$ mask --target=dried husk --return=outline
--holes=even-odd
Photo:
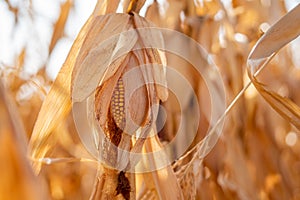
[[[157,48],[162,46],[162,41],[161,36],[157,35],[157,31],[152,31],[148,29],[143,30],[142,28],[154,27],[136,14],[133,16],[126,14],[109,14],[111,15],[102,16],[96,19],[94,24],[95,28],[88,33],[78,57],[73,73],[72,83],[72,98],[74,102],[81,101],[85,99],[98,88],[96,96],[96,113],[100,126],[104,129],[110,105],[111,104],[105,103],[110,101],[117,83],[123,75],[135,67],[146,65],[151,65],[135,70],[137,74],[133,74],[137,79],[135,83],[132,76],[122,79],[125,89],[125,115],[134,121],[133,122],[139,126],[145,126],[146,122],[155,122],[157,111],[151,111],[151,115],[148,111],[150,106],[158,104],[159,99],[164,100],[167,98],[167,94],[166,87],[156,84],[146,84],[158,82],[163,85],[166,85],[164,78],[164,70],[162,64],[161,56],[156,49],[149,47],[153,46]],[[131,125],[127,122],[124,128],[125,132],[131,134],[135,132],[137,126]],[[135,92],[132,97],[126,97],[127,89],[129,94],[138,82],[144,86]],[[131,48],[136,50],[131,52]],[[99,143],[99,140],[94,143]],[[114,32],[109,31],[114,30]]]
[[[180,186],[176,176],[171,166],[166,166],[166,167],[159,169],[152,172],[147,172],[143,173],[143,180],[144,188],[140,188],[138,196],[138,199],[148,198],[150,192],[154,199],[183,199],[183,192]],[[143,161],[147,168],[151,168],[156,166],[158,167],[162,161],[158,159],[166,156],[163,155],[166,152],[162,151],[163,147],[158,138],[156,134],[154,137],[147,138],[145,142],[145,153],[160,151],[160,156],[162,157],[156,158],[153,153],[149,158],[149,160],[145,160]]]
[[[138,36],[132,32],[134,34],[126,34],[124,37],[121,33],[130,29],[131,25],[128,23],[131,16],[120,14],[110,14],[108,15],[96,17],[91,27],[95,27],[89,31],[86,38],[83,43],[82,49],[78,55],[74,69],[72,73],[72,100],[76,102],[86,99],[95,89],[98,85],[101,79],[104,81],[114,74],[125,57],[127,52],[132,48]],[[107,40],[107,39],[115,35],[111,40]],[[117,56],[121,57],[117,60],[116,60]],[[73,88],[77,88],[75,92]],[[116,62],[112,63],[115,59]]]
[[[137,161],[129,162],[130,157],[116,148],[137,153],[141,150],[144,139],[152,128],[156,120],[159,100],[165,101],[168,96],[165,77],[165,57],[156,49],[164,47],[162,37],[157,30],[149,29],[155,26],[141,17],[134,13],[130,14],[113,14],[97,17],[92,27],[96,27],[88,32],[78,56],[72,75],[72,101],[77,102],[84,101],[89,98],[95,98],[94,104],[95,114],[99,127],[104,131],[106,138],[89,135],[98,141],[87,145],[92,146],[99,144],[100,148],[99,154],[101,154],[104,162],[104,171],[105,177],[103,183],[101,199],[107,197],[114,198],[115,192],[113,189],[117,185],[116,178],[119,172],[110,169],[110,167],[118,167],[118,169],[133,168]],[[131,138],[139,128],[145,129],[142,133],[143,138],[138,138],[136,142],[132,145]],[[122,106],[118,107],[119,98],[123,98],[122,102]],[[122,97],[118,96],[120,92],[125,93]],[[133,181],[130,181],[130,185],[134,189]],[[121,113],[115,113],[115,110],[120,110],[121,107]],[[134,198],[135,194],[131,194],[129,198]],[[167,176],[175,178],[175,174]],[[169,167],[169,174],[173,170]],[[137,84],[141,87],[135,88]]]

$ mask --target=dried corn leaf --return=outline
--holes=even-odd
[[[24,65],[26,54],[26,48],[23,48],[21,52],[18,57],[18,65],[17,65],[20,70]]]
[[[59,16],[54,26],[54,28],[51,40],[49,47],[49,53],[50,55],[57,42],[62,36],[63,38],[65,27],[65,25],[69,15],[69,13],[71,9],[73,4],[71,0],[66,0],[64,4],[61,5],[60,15]]]
[[[49,93],[44,101],[35,124],[32,135],[30,139],[30,156],[36,159],[43,158],[50,148],[52,148],[56,140],[50,137],[53,130],[67,115],[71,108],[70,90],[71,80],[71,72],[74,66],[77,55],[83,42],[84,38],[93,18],[91,16],[80,32],[72,47],[68,56],[63,66],[51,88]],[[40,170],[41,164],[35,163],[34,168],[38,173]]]
[[[299,22],[300,18],[300,4],[284,16],[267,31],[264,36],[260,39],[252,50],[248,58],[248,74],[252,82],[258,91],[273,108],[282,116],[289,121],[299,129],[300,129],[300,110],[299,106],[289,99],[280,95],[274,91],[268,90],[266,86],[260,82],[259,82],[255,75],[273,58],[272,56],[284,46],[294,39],[300,35],[300,26]]]
[[[98,0],[93,13],[95,15],[93,16],[103,15],[109,13],[115,13],[118,7],[120,0]]]
[[[81,30],[72,46],[67,58],[62,67],[55,81],[52,86],[50,91],[45,100],[43,104],[36,122],[34,128],[32,135],[30,139],[29,147],[29,151],[30,156],[34,159],[43,158],[48,151],[54,146],[56,139],[51,137],[51,133],[56,126],[63,121],[70,111],[71,107],[71,81],[72,73],[75,63],[77,57],[83,43],[84,39],[92,24],[95,18],[100,14],[105,14],[110,8],[105,2],[99,1],[98,2],[93,12]],[[34,168],[37,174],[41,170],[41,163],[34,163]]]
[[[270,56],[275,52],[276,52],[291,41],[296,38],[300,35],[300,27],[299,23],[300,19],[300,4],[297,5],[299,6],[297,6],[283,17],[271,27],[268,30],[259,40],[254,47],[251,52],[248,59],[251,61],[266,58]]]
[[[2,84],[2,80],[0,80],[0,111],[1,109],[0,118],[0,158],[1,162],[0,167],[0,199],[10,199],[15,200],[19,199],[32,200],[45,199],[45,195],[41,192],[44,192],[42,186],[39,181],[35,176],[31,167],[29,161],[26,157],[27,147],[27,143],[25,137],[25,132],[23,127],[14,102],[9,95]]]

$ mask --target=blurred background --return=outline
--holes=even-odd
[[[0,138],[0,175],[2,168],[8,175],[0,181],[0,199],[19,199],[13,193],[23,191],[29,199],[39,198],[58,199],[87,199],[92,190],[96,171],[95,164],[75,162],[45,165],[37,180],[30,182],[29,186],[43,186],[43,191],[25,187],[19,180],[29,181],[36,178],[30,170],[30,164],[23,152],[31,135],[39,110],[69,51],[78,33],[96,5],[96,0],[0,0],[0,76],[6,89],[1,87],[1,131]],[[191,172],[192,178],[177,174],[187,199],[300,199],[300,151],[299,130],[281,117],[259,94],[252,85],[244,94],[227,116],[222,136],[213,150],[197,167],[197,172]],[[266,30],[287,12],[300,3],[299,0],[165,0],[157,1],[147,0],[140,13],[158,26],[177,30],[193,38],[207,50],[219,68],[226,88],[227,106],[249,80],[246,71],[246,60],[252,47]],[[299,87],[300,83],[300,38],[298,37],[278,54],[270,64],[269,68],[261,73],[260,78],[264,84],[300,105]],[[80,142],[70,115],[56,130],[60,135],[48,157],[90,157]],[[171,141],[176,131],[171,128],[177,126],[176,111],[167,109],[168,115],[173,119],[167,121],[167,126],[160,134],[162,141]],[[17,135],[12,134],[12,139],[7,139],[2,132],[13,133],[16,126],[14,120],[23,127],[25,138],[19,139]],[[190,71],[183,70],[182,73],[189,77],[195,90],[199,90],[199,97],[201,100],[201,83],[197,82]],[[122,0],[115,12],[123,12]],[[13,177],[16,172],[27,175],[22,178]],[[185,109],[188,116],[193,108],[190,104]],[[207,121],[199,124],[207,128]],[[15,185],[11,188],[5,189],[8,184]],[[6,97],[5,91],[9,91],[10,97]],[[170,109],[173,103],[164,105]],[[186,127],[193,126],[187,123]]]

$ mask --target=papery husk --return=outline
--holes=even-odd
[[[95,27],[88,32],[81,51],[78,56],[72,75],[72,100],[76,102],[86,99],[95,89],[99,84],[100,80],[103,79],[102,82],[104,82],[114,74],[119,67],[126,55],[136,42],[137,36],[134,31],[130,32],[126,32],[125,31],[131,30],[133,25],[129,24],[130,15],[122,14],[110,14],[108,15],[100,16],[95,19],[91,26],[91,27]],[[109,38],[112,36],[116,36],[111,39]],[[121,33],[125,32],[126,36]],[[75,92],[73,88],[76,88]]]
[[[153,80],[155,84],[155,88],[157,93],[157,97],[162,101],[166,101],[168,97],[167,83],[165,78],[166,74],[166,59],[164,53],[158,49],[164,49],[164,40],[162,35],[158,29],[156,29],[156,26],[143,18],[135,14],[134,17],[134,22],[136,25],[137,31],[140,37],[141,48],[146,47],[146,55],[149,63],[157,64],[152,66]],[[144,78],[147,79],[146,77],[149,76],[144,73]],[[150,77],[148,77],[148,80],[151,81],[151,79],[149,80]],[[152,95],[149,96],[154,96],[154,94]]]
[[[121,163],[123,164],[121,168],[125,168],[128,161],[124,163],[124,161],[129,157],[121,151],[115,152],[114,159],[112,159],[112,154],[116,149],[111,144],[118,146],[122,150],[130,151],[131,143],[131,137],[140,126],[145,126],[145,124],[148,119],[149,106],[147,90],[145,86],[143,86],[136,91],[130,99],[126,93],[133,90],[136,84],[143,84],[143,78],[141,72],[138,68],[134,73],[134,77],[120,77],[123,69],[125,73],[132,68],[136,68],[139,63],[134,53],[130,53],[119,68],[117,72],[100,86],[95,96],[95,110],[98,123],[110,140],[108,141],[104,140],[106,143],[101,151],[102,154],[106,154],[105,159],[112,160],[110,164],[119,168]],[[113,93],[117,84],[118,80],[122,81],[125,94],[124,96],[122,113],[118,114],[114,113],[112,107],[114,106],[118,107],[118,105],[114,105],[114,98]],[[116,124],[114,126],[118,126],[123,132],[120,136],[121,132],[111,124],[110,120],[115,120]],[[103,141],[96,141],[96,143],[103,143]],[[121,119],[118,119],[120,115]]]
[[[171,166],[169,165],[161,169],[158,169],[152,172],[143,173],[143,180],[146,187],[139,189],[138,199],[146,198],[149,192],[156,197],[153,199],[183,199],[182,189],[180,187],[179,183],[175,174]],[[161,151],[162,154],[166,153],[161,150],[163,147],[158,138],[156,134],[155,136],[146,139],[145,144],[145,153],[149,153],[157,151]],[[151,167],[159,166],[158,162],[163,162],[151,155],[150,160],[144,161],[146,166]]]
[[[150,106],[158,104],[159,99],[164,100],[167,98],[168,94],[166,87],[165,72],[165,60],[162,55],[156,48],[163,48],[163,41],[162,37],[157,30],[150,30],[155,26],[133,12],[133,16],[128,14],[111,14],[98,17],[92,26],[95,28],[88,32],[86,38],[80,51],[73,71],[72,80],[72,98],[74,102],[80,102],[87,98],[98,88],[96,104],[99,107],[96,115],[102,128],[106,125],[109,105],[115,85],[122,75],[127,73],[131,68],[146,65],[142,67],[133,70],[139,71],[140,75],[136,74],[141,78],[140,84],[146,83],[147,94],[136,95],[142,90],[137,90],[137,94],[133,93],[133,97],[129,99],[125,99],[125,104],[126,116],[133,120],[137,125],[144,126],[147,120],[153,123],[156,119],[157,112],[157,108],[148,113]],[[126,78],[123,81],[128,90],[135,89],[134,81],[135,77],[128,77],[128,82]],[[131,134],[135,132],[136,128],[128,123],[126,123],[125,132]],[[136,62],[130,63],[133,61],[131,57],[135,58]],[[101,141],[94,141],[97,144]],[[145,108],[140,111],[139,108]],[[139,103],[142,103],[139,107]]]
[[[272,26],[269,29],[256,44],[252,50],[249,56],[247,61],[248,65],[248,73],[249,77],[254,85],[258,91],[271,106],[284,118],[289,121],[300,130],[300,110],[299,106],[289,99],[280,95],[272,90],[267,89],[267,86],[257,80],[256,73],[264,67],[273,58],[272,56],[284,46],[300,35],[300,26],[299,22],[300,18],[300,4],[284,16],[276,23]]]
[[[130,19],[131,16],[127,14],[111,14],[109,15],[101,16],[96,19],[92,27],[96,27],[88,33],[75,65],[72,77],[72,88],[76,87],[76,91],[71,93],[73,101],[81,101],[89,96],[95,89],[99,85],[100,85],[113,75],[125,58],[127,53],[133,48],[139,36],[140,48],[163,47],[161,44],[163,44],[162,37],[157,31],[153,31],[149,29],[155,26],[135,14],[133,18],[133,24],[131,24]],[[156,66],[158,67],[153,67],[154,81],[167,85],[163,78],[165,74],[163,66]],[[161,56],[157,50],[153,49],[149,49],[150,53],[147,54],[149,61],[152,62],[155,60],[160,59]],[[167,93],[166,88],[156,84],[156,88],[158,92],[158,97],[164,101],[167,97]],[[89,70],[85,70],[88,65]],[[164,65],[164,60],[159,61],[163,63]]]
[[[163,47],[163,40],[162,36],[158,30],[152,30],[153,25],[135,13],[129,14],[113,14],[97,17],[91,26],[95,27],[88,32],[78,55],[72,75],[72,85],[71,94],[73,102],[78,102],[85,101],[90,98],[95,98],[94,104],[95,114],[98,125],[105,133],[106,137],[89,135],[95,140],[93,144],[86,144],[92,147],[95,147],[104,160],[103,164],[104,168],[102,186],[98,188],[102,199],[107,197],[112,198],[115,193],[116,177],[119,172],[113,171],[112,167],[116,167],[121,170],[127,167],[133,169],[136,161],[129,162],[129,156],[120,150],[131,152],[139,153],[143,145],[145,139],[156,120],[158,109],[159,100],[165,101],[168,96],[166,85],[165,72],[165,68],[166,62],[163,54],[157,50]],[[121,80],[124,90],[124,108],[125,112],[123,117],[125,124],[120,124],[116,119],[117,124],[112,124],[114,115],[111,102],[115,101],[114,91],[119,85]],[[131,143],[131,138],[140,127],[146,129],[142,131],[142,138],[138,138],[134,144]],[[133,191],[135,190],[134,177],[130,182]],[[134,199],[136,194],[132,193],[129,198]],[[97,149],[97,144],[102,144],[101,148]],[[137,89],[130,97],[131,92]],[[142,86],[139,88],[134,88],[138,85]],[[93,155],[97,158],[99,155]],[[132,74],[129,73],[134,70]]]

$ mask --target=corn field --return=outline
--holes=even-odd
[[[300,58],[300,5],[298,0],[96,0],[54,0],[50,1],[32,0],[1,0],[0,5],[0,195],[0,200],[38,200],[42,199],[69,200],[160,199],[164,200],[183,199],[217,200],[230,199],[253,200],[295,200],[300,199]]]

